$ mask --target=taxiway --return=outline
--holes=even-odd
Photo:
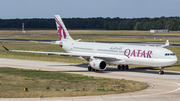
[[[105,71],[101,72],[89,72],[86,65],[71,64],[54,62],[48,62],[38,61],[26,60],[10,59],[0,58],[0,67],[12,67],[16,68],[33,69],[39,70],[39,69],[47,71],[54,71],[72,73],[81,74],[89,76],[105,77],[106,78],[124,79],[137,81],[144,82],[148,83],[150,85],[149,88],[141,91],[132,92],[128,93],[120,94],[102,95],[96,96],[90,96],[70,97],[66,97],[46,98],[1,98],[0,100],[5,101],[49,101],[47,100],[54,101],[105,101],[180,101],[180,72],[175,72],[167,71],[166,70],[164,75],[160,75],[159,76],[158,71],[154,70],[138,69],[131,69],[127,71],[119,71],[115,68],[109,68]]]

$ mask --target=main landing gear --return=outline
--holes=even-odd
[[[129,68],[129,66],[127,65],[119,65],[117,66],[118,70],[128,70]],[[88,67],[88,71],[100,71],[93,68],[89,65]]]
[[[91,71],[93,68],[90,66],[88,66],[88,71]]]
[[[129,68],[129,66],[127,65],[121,65],[123,66],[119,65],[116,67],[120,70],[128,70]]]
[[[158,67],[160,68],[159,75],[164,74],[163,67]]]

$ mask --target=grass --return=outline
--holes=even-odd
[[[170,33],[150,33],[150,31],[146,31],[130,30],[68,30],[68,31],[71,35],[75,35],[79,34],[79,35],[83,34],[88,35],[180,35],[180,31],[170,31]],[[57,34],[57,30],[27,30],[26,33],[24,33],[20,30],[0,30],[0,33],[9,33],[18,34],[16,33],[21,34]]]
[[[163,35],[161,36],[168,35],[168,36],[175,35],[180,36],[180,31],[172,31],[169,33],[149,33],[149,31],[136,31],[116,30],[68,30],[70,34],[74,39],[78,39],[80,38],[87,41],[105,41],[109,40],[118,41],[137,41],[141,40],[146,41],[154,41],[154,38],[143,38],[145,37],[139,38],[126,38],[116,37],[118,35],[156,35]],[[9,38],[14,39],[12,38],[21,39],[39,39],[54,40],[58,40],[57,33],[57,31],[55,30],[29,30],[25,33],[22,33],[22,31],[12,30],[0,30],[0,33],[4,33],[5,34],[0,34],[0,37],[3,38]],[[171,41],[171,40],[175,41],[177,40],[178,42],[178,38],[177,37],[171,38],[173,37],[165,37],[165,41],[167,39]],[[159,37],[161,38],[156,38],[155,42],[156,41],[160,39],[163,39],[163,37]],[[106,35],[110,35],[111,36],[104,37]],[[102,36],[103,34],[104,36]],[[112,37],[113,35],[114,37]]]
[[[6,67],[1,67],[0,70],[0,97],[3,98],[24,98],[30,97],[28,98],[46,97],[60,97],[79,96],[96,95],[113,94],[129,92],[142,90],[147,88],[148,84],[140,82],[133,81],[121,79],[114,79],[84,76],[79,74],[62,73],[58,72],[52,72],[42,71],[32,70],[18,69]],[[28,88],[27,92],[24,91],[24,88]]]

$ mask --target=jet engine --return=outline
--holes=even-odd
[[[89,63],[92,68],[98,70],[104,70],[108,67],[106,67],[106,62],[104,60],[98,59],[91,59],[93,60],[89,62],[91,63]]]

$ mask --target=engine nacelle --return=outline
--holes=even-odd
[[[108,67],[106,67],[106,62],[104,60],[98,59],[93,59],[93,60],[89,62],[91,63],[89,63],[92,68],[98,70],[104,70]]]

